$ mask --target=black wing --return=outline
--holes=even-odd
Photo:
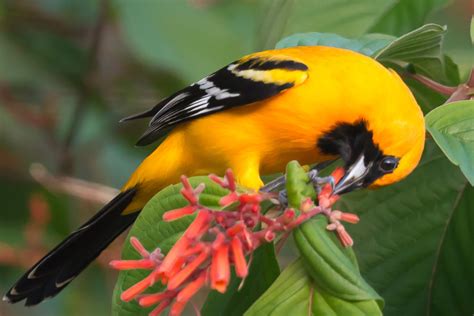
[[[148,128],[136,144],[140,146],[148,145],[162,136],[169,129],[182,122],[237,106],[245,105],[271,97],[282,91],[304,82],[308,75],[307,71],[308,67],[304,64],[285,56],[260,57],[250,56],[233,63],[223,68],[165,99],[148,111],[125,118],[122,121],[148,117],[152,117]]]

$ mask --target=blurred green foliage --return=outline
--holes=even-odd
[[[282,37],[299,32],[329,32],[352,38],[371,32],[399,35],[429,22],[448,25],[444,50],[459,67],[463,79],[472,65],[473,52],[470,43],[470,3],[466,0],[419,0],[415,1],[377,0],[148,0],[44,0],[40,1],[14,0],[0,0],[0,198],[2,202],[0,213],[0,291],[4,292],[34,258],[25,255],[12,264],[1,260],[6,245],[22,249],[28,246],[24,234],[32,209],[29,203],[33,194],[39,194],[48,202],[51,219],[36,252],[50,248],[100,207],[97,202],[85,201],[39,184],[32,179],[28,169],[32,162],[44,164],[54,174],[63,174],[119,188],[139,162],[153,148],[136,148],[132,145],[145,127],[143,122],[118,125],[119,118],[152,106],[161,98],[247,53],[273,47]],[[116,276],[103,264],[95,264],[58,297],[35,308],[34,315],[110,315],[110,299]],[[391,280],[380,276],[369,257],[362,265],[370,280],[379,285]],[[0,302],[0,316],[31,314],[32,310]],[[441,104],[445,99],[435,94],[420,93],[422,87],[414,93],[420,98],[428,98],[430,104]],[[356,232],[356,238],[364,239],[364,232]]]

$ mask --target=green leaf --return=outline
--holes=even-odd
[[[380,15],[374,25],[370,27],[369,32],[376,32],[395,35],[399,36],[416,28],[424,24],[428,15],[446,5],[450,1],[446,0],[398,0],[400,1],[393,2],[382,15]]]
[[[298,259],[287,267],[264,294],[245,312],[244,316],[276,315],[308,315],[311,286],[311,280],[303,266],[302,259]]]
[[[289,265],[280,275],[265,294],[262,295],[250,308],[244,315],[246,316],[263,315],[285,316],[290,315],[300,316],[314,315],[318,316],[321,315],[334,316],[341,315],[362,316],[369,315],[373,316],[378,315],[382,315],[379,306],[373,301],[366,301],[350,302],[341,300],[322,291],[317,287],[307,273],[302,259],[300,258]]]
[[[459,166],[472,185],[474,186],[474,100],[468,101],[459,101],[443,105],[430,112],[426,117],[426,122],[427,128],[434,139],[451,162]]]
[[[432,282],[429,287],[428,298],[428,315],[451,315],[455,310],[457,315],[470,315],[474,310],[474,304],[472,301],[472,293],[474,293],[474,257],[472,254],[472,241],[474,237],[473,226],[474,228],[474,188],[469,186],[465,186],[463,191],[459,192],[459,199],[453,207],[453,215],[449,220],[449,225],[443,233],[441,242],[437,250],[438,251],[435,263],[433,267],[433,273]]]
[[[311,220],[302,225],[294,231],[295,242],[303,258],[308,271],[315,283],[319,287],[325,292],[341,299],[351,301],[364,301],[377,300],[383,307],[383,301],[379,295],[365,281],[361,276],[356,266],[351,259],[354,256],[351,249],[343,249],[335,236],[334,232],[327,231],[326,227],[328,223],[327,219],[321,215],[316,218]]]
[[[472,297],[474,286],[474,264],[472,264],[472,242],[474,238],[473,221],[473,189],[469,187],[467,181],[458,168],[450,163],[432,141],[428,141],[422,161],[416,170],[405,181],[377,190],[364,190],[344,195],[336,208],[349,212],[357,212],[361,219],[358,224],[346,227],[355,241],[354,248],[358,256],[360,268],[363,276],[385,300],[384,315],[390,316],[443,315],[443,308],[449,308],[449,315],[469,315],[474,309]]]
[[[172,246],[192,221],[193,216],[189,216],[172,222],[164,222],[161,217],[166,211],[182,207],[187,205],[187,201],[180,195],[181,184],[168,186],[157,194],[147,203],[130,231],[128,235],[127,242],[123,248],[122,259],[137,259],[140,257],[131,246],[129,242],[129,237],[134,236],[138,238],[147,249],[152,250],[158,247],[165,253],[169,251]],[[113,315],[147,315],[151,310],[139,307],[137,303],[133,301],[128,303],[121,301],[120,296],[121,292],[145,277],[150,272],[145,270],[132,270],[128,271],[121,271],[115,287],[113,298]],[[213,182],[207,177],[194,177],[189,179],[192,186],[194,187],[201,183],[206,185],[205,189],[200,196],[200,203],[209,207],[219,208],[218,200],[229,192]],[[151,292],[158,292],[161,288],[158,284],[149,291]]]
[[[261,246],[254,252],[249,272],[242,289],[238,290],[242,280],[238,278],[233,274],[231,283],[225,293],[221,294],[215,291],[210,293],[201,311],[204,316],[219,315],[233,315],[238,316],[243,314],[273,283],[280,273],[278,262],[276,257],[273,243],[269,243]]]
[[[440,78],[446,78],[444,67],[444,57],[441,51],[441,46],[447,28],[436,24],[426,24],[419,28],[403,35],[396,39],[376,54],[374,58],[387,65],[394,65],[402,68],[412,64],[416,71],[431,77]]]

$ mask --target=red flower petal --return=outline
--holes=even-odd
[[[229,228],[228,228],[226,232],[229,237],[232,237],[241,232],[245,227],[242,223],[238,223],[233,226]]]
[[[256,204],[260,203],[262,199],[260,194],[256,193],[250,193],[246,194],[241,194],[239,198],[239,201],[243,204]]]
[[[241,242],[240,238],[236,237],[234,237],[231,243],[231,247],[233,255],[236,274],[241,278],[245,278],[247,276],[248,272],[248,268],[244,253],[243,246],[242,242]]]
[[[188,190],[184,188],[183,187],[180,191],[181,195],[192,205],[196,205],[198,201],[198,197],[197,197],[192,189],[190,190]]]
[[[184,175],[183,174],[180,178],[184,189],[189,191],[193,191],[191,190],[193,189],[190,183],[188,178]]]
[[[167,292],[163,292],[154,294],[147,294],[137,299],[140,306],[144,307],[148,307],[156,304],[166,299],[172,298],[176,293],[177,292],[171,291],[165,291]]]
[[[207,274],[204,270],[198,277],[183,288],[178,294],[176,300],[178,302],[186,302],[190,300],[194,294],[198,292],[201,287],[205,284],[207,278]]]
[[[156,264],[155,262],[149,259],[142,259],[140,260],[114,260],[109,263],[109,265],[113,268],[117,270],[121,270],[140,269],[151,269],[155,268]]]
[[[189,205],[182,208],[172,210],[168,211],[163,214],[163,220],[166,221],[172,221],[194,213],[196,211],[197,207],[192,205]]]
[[[340,221],[341,220],[349,223],[356,224],[358,223],[360,219],[359,219],[358,215],[351,213],[342,213],[340,217]]]
[[[214,252],[211,267],[211,288],[215,289],[221,293],[225,292],[229,282],[230,278],[229,248],[229,244],[223,244]]]
[[[227,195],[223,197],[219,200],[219,204],[222,206],[227,206],[238,201],[239,199],[239,197],[237,193],[236,192],[232,192]]]
[[[211,213],[207,210],[201,210],[193,221],[186,230],[184,234],[185,236],[186,237],[192,240],[200,237],[207,229],[212,218]]]
[[[225,175],[227,181],[228,187],[229,190],[234,191],[236,190],[236,184],[234,175],[232,170],[231,169],[227,169]]]
[[[353,241],[351,237],[347,232],[341,224],[337,229],[338,236],[341,242],[344,247],[349,247],[353,245]]]
[[[121,297],[122,301],[128,302],[129,301],[135,298],[136,296],[140,294],[153,284],[152,280],[154,280],[156,276],[156,271],[152,271],[148,276],[132,286],[126,290],[122,292]]]
[[[208,258],[209,252],[205,250],[205,251],[201,252],[193,261],[189,263],[180,271],[175,275],[174,276],[170,276],[170,279],[168,283],[168,289],[171,290],[175,289],[181,285],[203,262]]]
[[[159,272],[161,276],[164,276],[169,277],[169,273],[173,268],[174,267],[176,262],[187,249],[189,245],[189,243],[188,239],[184,236],[182,236],[175,244],[168,253],[165,257],[162,263],[158,269]]]
[[[221,187],[225,188],[227,187],[227,183],[225,183],[225,181],[221,178],[214,174],[210,174],[208,177],[214,182],[221,186]]]
[[[177,316],[181,315],[186,305],[186,302],[175,302],[171,307],[170,309],[169,316]]]
[[[276,236],[275,232],[271,231],[272,230],[267,230],[264,235],[264,239],[268,242],[270,242],[274,240]]]
[[[133,248],[144,258],[148,258],[149,254],[149,253],[144,247],[141,243],[136,237],[132,236],[130,239],[130,242]]]
[[[164,310],[165,309],[169,306],[171,302],[170,300],[165,300],[167,301],[162,301],[158,306],[149,313],[149,316],[157,316],[161,314]]]

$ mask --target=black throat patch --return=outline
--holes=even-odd
[[[373,141],[373,133],[368,129],[366,121],[360,120],[353,123],[338,123],[330,130],[325,133],[317,142],[317,146],[322,153],[330,155],[339,155],[347,166],[355,162],[359,156],[363,153],[367,164],[370,161],[376,161],[383,156],[383,153]]]

